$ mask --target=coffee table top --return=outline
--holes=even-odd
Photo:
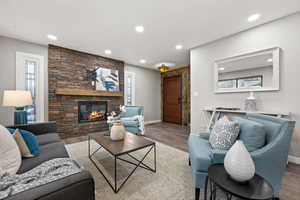
[[[227,173],[225,169],[223,164],[214,164],[209,167],[208,172],[208,177],[216,184],[222,189],[237,197],[244,199],[253,200],[261,200],[272,199],[273,195],[273,190],[271,185],[262,177],[256,174],[255,175],[252,179],[245,183],[239,183],[233,180]]]
[[[114,141],[110,139],[110,136],[106,136],[102,133],[101,133],[95,132],[97,133],[92,133],[88,135],[90,138],[94,140],[105,149],[113,155],[116,156],[129,153],[138,150],[155,144],[156,143],[152,141],[141,136],[138,136],[134,134],[127,132],[126,133],[124,139],[125,140]]]

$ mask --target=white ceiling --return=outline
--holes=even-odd
[[[50,43],[46,36],[48,34],[56,35],[59,39],[53,44],[108,57],[104,53],[104,49],[111,49],[112,53],[109,57],[122,60],[127,63],[152,68],[158,62],[172,62],[179,66],[189,64],[189,49],[194,47],[232,34],[290,14],[300,10],[300,0],[182,0],[0,0],[0,35],[16,38],[41,44],[46,44]],[[247,17],[255,13],[260,13],[261,17],[258,21],[251,23],[247,22]],[[144,33],[136,33],[134,29],[135,25],[143,25],[145,29]],[[181,50],[175,49],[175,44],[181,44],[185,47]],[[144,64],[139,63],[139,59],[144,59],[148,62]]]

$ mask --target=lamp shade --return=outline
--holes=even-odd
[[[23,107],[28,105],[32,105],[33,104],[31,92],[30,91],[20,90],[6,90],[4,91],[3,100],[3,106],[4,106]]]

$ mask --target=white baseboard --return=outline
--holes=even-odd
[[[300,166],[300,157],[292,156],[288,156],[288,161],[295,164],[299,164]]]
[[[159,123],[162,121],[160,120],[153,120],[151,121],[145,121],[144,125],[145,124],[146,125],[150,124]]]

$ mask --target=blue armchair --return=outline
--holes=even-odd
[[[120,120],[122,121],[125,128],[127,132],[133,133],[139,135],[143,134],[144,130],[143,124],[144,120],[143,118],[144,114],[144,110],[143,106],[125,106],[125,112],[121,112],[120,115],[117,116],[113,118],[113,122],[115,120]],[[112,120],[111,122],[108,122],[109,126],[110,129],[112,125]],[[134,118],[137,116],[142,116],[142,119]]]
[[[295,126],[295,121],[279,118],[258,114],[247,114],[247,119],[263,124],[267,134],[266,137],[266,144],[261,148],[250,153],[254,161],[256,169],[256,173],[263,177],[272,185],[274,192],[274,197],[279,198],[279,193],[284,172],[287,163],[293,130]],[[226,151],[212,149],[209,143],[209,133],[201,133],[200,136],[190,136],[188,140],[189,156],[191,166],[194,185],[196,189],[196,199],[199,199],[200,188],[204,188],[208,169],[211,164],[219,163],[223,163]]]

